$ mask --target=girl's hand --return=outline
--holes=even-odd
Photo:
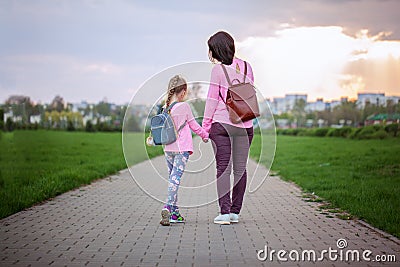
[[[204,138],[202,139],[204,143],[207,143],[209,139],[208,138]]]

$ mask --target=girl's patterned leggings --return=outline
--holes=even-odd
[[[169,174],[168,199],[167,197],[166,205],[172,213],[179,209],[177,206],[178,195],[177,195],[180,183],[181,178],[185,169],[185,167],[189,157],[189,152],[165,152],[165,155],[167,163]]]

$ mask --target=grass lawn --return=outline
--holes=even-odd
[[[121,142],[121,133],[96,133],[53,131],[17,131],[10,133],[2,133],[0,140],[0,218],[10,215],[34,204],[55,196],[84,184],[88,184],[95,179],[101,178],[125,168],[126,164],[123,156]],[[139,162],[148,158],[145,153],[134,155],[133,161]],[[142,135],[138,135],[137,142],[142,142]]]
[[[307,192],[313,192],[338,207],[373,225],[400,238],[400,140],[394,138],[382,140],[354,140],[339,138],[300,137],[282,136],[277,136],[277,150],[272,170],[277,171],[282,178],[293,181],[300,186]],[[256,149],[252,149],[251,156],[256,157]],[[255,138],[262,138],[258,134]]]

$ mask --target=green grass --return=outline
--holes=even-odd
[[[272,167],[272,171],[277,171],[282,178],[293,181],[307,192],[312,192],[330,202],[336,207],[340,208],[380,229],[399,237],[400,233],[400,145],[399,139],[371,140],[354,140],[339,138],[300,137],[284,136],[278,136],[276,156]],[[257,150],[254,146],[250,154],[254,159],[257,155]],[[258,135],[255,140],[262,137]]]
[[[5,217],[40,202],[82,185],[87,184],[96,179],[115,173],[120,170],[126,168],[126,164],[123,155],[121,143],[121,133],[96,133],[49,131],[18,131],[11,133],[1,133],[0,138],[0,218]],[[147,159],[146,153],[137,153],[131,157],[131,162],[139,162]],[[142,135],[137,135],[136,139],[131,139],[142,143]],[[152,156],[158,153],[151,151]]]

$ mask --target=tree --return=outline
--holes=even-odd
[[[195,102],[199,100],[200,100],[200,95],[202,87],[201,83],[197,82],[194,82],[189,90],[188,95],[188,99]]]
[[[65,109],[65,104],[64,100],[61,96],[57,95],[53,100],[50,105],[50,108],[53,110],[60,112]]]
[[[367,103],[366,104],[362,112],[361,119],[362,122],[364,122],[368,116],[375,114],[386,113],[386,108],[382,106],[378,106],[373,104]]]
[[[3,130],[4,126],[4,112],[3,108],[0,108],[0,131]]]
[[[346,101],[344,102],[343,102],[338,106],[334,108],[333,113],[334,123],[338,123],[342,120],[346,121],[344,122],[351,121],[352,126],[353,125],[357,125],[360,123],[361,119],[361,113],[357,106],[357,105],[356,101]]]
[[[70,120],[68,120],[67,131],[75,131],[75,127],[72,121]]]
[[[109,103],[101,102],[99,104],[95,106],[95,109],[100,115],[107,116],[111,114],[111,110],[110,105]]]
[[[138,122],[134,115],[130,115],[126,121],[126,124],[124,126],[125,129],[130,132],[140,132],[141,130]]]
[[[304,99],[297,99],[295,102],[292,112],[293,112],[293,115],[296,121],[296,126],[298,127],[302,127],[305,123],[305,119],[306,115],[305,108],[307,103],[306,102]]]
[[[86,122],[86,126],[85,128],[86,132],[95,132],[95,128],[90,120]]]
[[[317,121],[319,120],[323,120],[325,125],[332,125],[334,123],[333,120],[333,112],[329,110],[324,110],[322,111],[317,111],[317,113],[316,117]]]
[[[6,121],[5,128],[5,130],[10,132],[14,130],[15,126],[15,125],[11,118],[9,116]]]

